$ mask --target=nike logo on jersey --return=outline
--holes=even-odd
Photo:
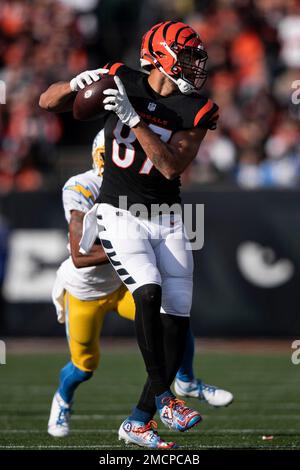
[[[155,104],[157,103],[150,102],[148,105],[148,110],[151,112],[155,111],[157,105]]]

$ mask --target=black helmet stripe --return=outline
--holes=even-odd
[[[165,41],[166,41],[166,35],[167,31],[171,25],[177,23],[174,21],[169,21],[168,24],[167,22],[165,26],[164,26],[162,34]]]
[[[197,37],[198,35],[196,33],[192,33],[191,35],[186,38],[184,42],[184,47],[186,44],[186,43],[192,39]]]
[[[160,27],[163,23],[161,23],[155,28],[154,28],[150,36],[148,44],[149,51],[152,56],[154,56],[155,55],[152,44],[153,40],[153,38],[156,32]]]
[[[191,41],[190,40],[195,38],[199,36],[198,35],[197,33],[192,33],[194,34],[190,34],[187,38],[186,37],[183,45],[185,46],[187,42]]]
[[[185,29],[189,29],[189,26],[185,26],[181,28],[177,31],[175,38],[175,42],[179,41],[178,40],[178,38],[181,32]]]

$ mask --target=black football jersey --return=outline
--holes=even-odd
[[[106,113],[105,127],[105,167],[100,197],[97,202],[107,203],[119,207],[119,196],[127,196],[127,207],[135,203],[143,204],[148,208],[153,204],[171,204],[180,202],[180,177],[169,180],[158,171],[147,157],[139,142],[131,129],[120,121],[114,112]],[[169,142],[173,134],[179,131],[199,126],[213,130],[216,126],[218,106],[208,99],[197,94],[189,95],[184,95],[179,92],[166,97],[161,96],[149,86],[146,73],[134,70],[121,63],[114,63],[107,66],[112,74],[119,76],[126,90],[129,99],[135,110],[156,134],[165,142]]]

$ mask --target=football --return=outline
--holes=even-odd
[[[115,83],[113,75],[103,75],[99,80],[88,85],[77,93],[75,100],[73,104],[73,117],[77,120],[85,121],[89,120],[93,120],[99,118],[104,111],[103,100],[106,96],[102,94],[105,89],[112,88],[116,89],[117,87]]]

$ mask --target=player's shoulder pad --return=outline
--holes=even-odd
[[[219,117],[219,112],[218,114],[219,106],[210,99],[202,96],[194,95],[190,98],[191,102],[191,109],[193,109],[192,120],[193,118],[193,127],[199,127],[206,128],[212,130],[216,129],[217,121]]]
[[[108,62],[104,67],[104,69],[107,69],[110,76],[111,75],[116,75],[119,69],[125,67],[126,67],[124,63],[120,62]]]
[[[94,193],[95,184],[92,171],[87,171],[89,172],[82,173],[71,177],[65,184],[63,188],[63,195],[67,193],[70,195],[71,193],[75,197],[82,197],[86,202],[94,204],[97,196]]]
[[[125,65],[124,63],[120,62],[111,62],[107,64],[104,68],[105,68],[109,70],[109,75],[118,76],[122,81],[129,82],[129,83],[136,80],[138,76],[140,76],[142,72],[139,71]]]

